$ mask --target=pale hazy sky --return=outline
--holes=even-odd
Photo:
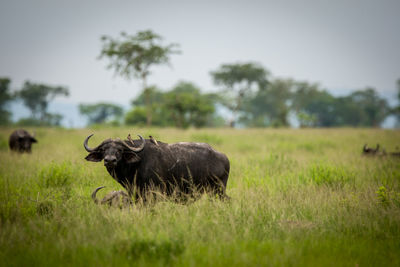
[[[167,90],[180,80],[192,81],[206,91],[216,90],[208,73],[223,63],[251,61],[259,62],[276,77],[286,77],[320,83],[324,87],[335,93],[343,93],[368,86],[374,87],[383,95],[394,96],[396,80],[400,78],[400,1],[358,0],[320,1],[204,1],[127,1],[95,0],[91,1],[73,0],[64,1],[54,0],[0,0],[0,75],[11,78],[13,88],[19,88],[27,80],[55,85],[66,85],[71,93],[69,98],[56,100],[63,102],[88,102],[109,101],[126,105],[139,92],[140,84],[136,80],[126,81],[113,75],[113,70],[106,70],[107,60],[97,60],[101,47],[100,36],[104,34],[117,37],[122,30],[132,35],[138,31],[150,29],[164,37],[166,43],[175,42],[180,44],[183,53],[171,57],[172,68],[165,66],[154,68],[148,82]]]

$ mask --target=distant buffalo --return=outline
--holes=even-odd
[[[384,149],[380,150],[380,146],[381,145],[377,144],[375,149],[371,148],[368,147],[366,143],[363,147],[363,149],[362,154],[368,156],[374,156],[383,157],[387,156],[396,157],[400,157],[400,153],[396,147],[397,152],[386,152],[386,150]]]
[[[100,202],[100,204],[115,207],[126,208],[133,204],[131,197],[125,192],[121,190],[119,191],[113,191],[107,194]],[[103,186],[96,188],[93,192],[91,196],[93,200],[96,204],[99,204],[99,201],[96,196],[97,192],[101,189],[105,187]]]
[[[37,141],[34,136],[34,135],[29,134],[26,130],[20,129],[19,130],[15,130],[10,136],[9,140],[9,144],[10,150],[22,153],[27,152],[27,153],[31,153],[31,149],[32,143],[37,143]]]
[[[151,192],[158,191],[165,195],[170,196],[176,195],[181,196],[192,195],[197,192],[201,193],[206,192],[219,195],[222,199],[226,197],[225,192],[230,168],[230,164],[226,155],[215,150],[210,145],[203,143],[196,143],[184,142],[169,144],[160,141],[156,141],[154,138],[146,139],[140,136],[140,140],[132,140],[129,135],[127,140],[115,139],[117,140],[108,139],[102,142],[99,146],[91,149],[88,145],[88,140],[93,134],[87,137],[84,142],[84,147],[90,153],[85,159],[89,161],[98,162],[104,160],[104,164],[109,174],[127,190],[130,195],[135,195],[136,199],[141,199],[146,200],[146,195]]]

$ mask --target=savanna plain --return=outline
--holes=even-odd
[[[186,130],[147,128],[98,128],[86,129],[29,128],[35,132],[39,143],[34,145],[32,154],[12,154],[8,148],[8,137],[13,128],[0,128],[0,266],[228,266],[400,266],[400,159],[388,157],[365,157],[360,154],[365,143],[373,147],[378,143],[388,151],[394,151],[400,144],[400,131],[375,129],[254,129],[239,130],[223,129],[190,129]],[[129,132],[133,136],[140,134],[147,138],[150,134],[158,140],[170,143],[181,141],[207,142],[230,158],[231,168],[227,189],[230,201],[222,201],[212,196],[203,195],[196,201],[182,203],[161,199],[146,205],[137,204],[127,209],[95,205],[89,195],[98,186],[107,186],[97,194],[100,198],[112,190],[122,190],[121,186],[110,177],[102,163],[87,162],[83,158],[88,154],[83,147],[85,136],[95,133],[88,144],[93,147],[107,138],[126,138]]]

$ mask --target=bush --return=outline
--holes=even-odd
[[[344,169],[340,167],[327,165],[315,165],[308,169],[308,173],[306,175],[301,177],[301,180],[313,183],[319,186],[324,185],[332,187],[342,187],[350,181],[354,181],[354,174],[351,172]]]
[[[63,162],[65,163],[57,164],[53,163],[45,167],[40,170],[38,175],[39,181],[41,186],[46,188],[53,187],[69,187],[72,182],[73,177],[76,176],[76,172],[75,172],[70,164]]]

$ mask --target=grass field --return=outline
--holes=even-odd
[[[38,144],[34,144],[32,155],[19,155],[8,151],[8,137],[12,129],[2,128],[0,135],[0,266],[48,266],[57,265],[80,266],[277,266],[400,266],[400,159],[363,157],[360,152],[365,142],[374,147],[377,142],[391,152],[400,142],[400,131],[364,129],[315,129],[295,130],[285,129],[245,130],[215,129],[199,130],[104,128],[75,130],[35,128]],[[224,202],[205,196],[193,203],[187,205],[163,201],[144,207],[137,206],[124,210],[95,205],[89,196],[94,188],[103,185],[108,186],[97,194],[101,197],[109,191],[122,189],[109,175],[102,163],[87,162],[83,159],[87,154],[82,145],[84,138],[91,132],[95,133],[89,143],[92,147],[109,137],[125,138],[129,134],[151,135],[165,142],[188,141],[207,142],[230,158],[231,170],[227,188],[231,201]]]

